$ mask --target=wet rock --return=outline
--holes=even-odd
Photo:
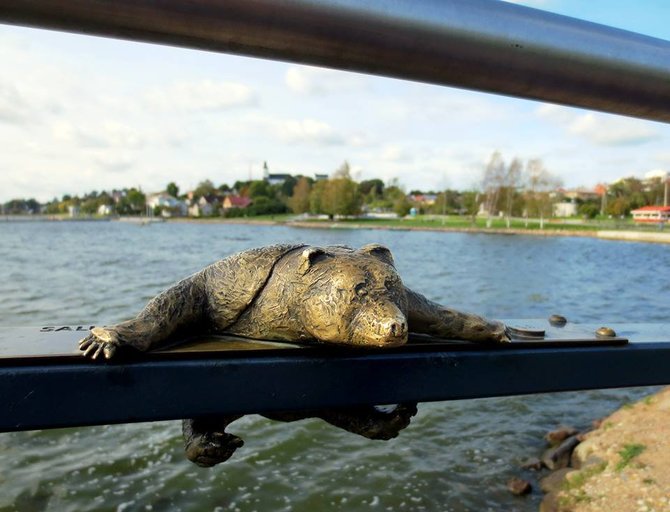
[[[558,492],[553,492],[546,495],[545,496],[542,501],[539,508],[539,512],[560,512],[559,505]]]
[[[544,467],[542,461],[536,457],[532,457],[525,460],[520,466],[523,469],[537,471],[541,470]]]
[[[568,466],[573,451],[579,443],[579,441],[575,435],[566,439],[558,446],[546,450],[542,457],[543,464],[550,470],[554,471]]]
[[[507,487],[510,492],[515,495],[519,496],[529,494],[532,489],[531,483],[526,480],[516,477],[512,477],[507,483]]]
[[[565,426],[561,425],[556,429],[549,432],[545,435],[545,439],[551,446],[556,445],[561,443],[568,438],[578,434],[578,430],[574,428],[569,426]]]
[[[560,490],[563,482],[567,475],[575,470],[571,468],[566,467],[556,471],[550,474],[544,478],[540,481],[540,486],[543,492],[547,493],[556,492]]]

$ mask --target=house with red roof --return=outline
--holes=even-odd
[[[224,198],[223,205],[223,209],[226,210],[233,208],[245,208],[249,206],[252,202],[250,198],[241,196],[233,195],[229,195]]]
[[[670,221],[670,206],[645,206],[631,211],[635,223],[661,223]]]

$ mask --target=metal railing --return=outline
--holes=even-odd
[[[84,33],[304,63],[491,92],[587,108],[670,123],[670,42],[663,40],[503,2],[488,0],[271,0],[79,0],[0,0],[0,22]]]

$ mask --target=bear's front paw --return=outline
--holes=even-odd
[[[79,342],[79,350],[83,351],[84,355],[96,361],[102,354],[107,361],[114,356],[118,348],[122,343],[118,334],[112,329],[100,327],[96,327],[91,330],[90,334]]]
[[[187,442],[185,448],[187,458],[196,464],[201,467],[210,467],[228,460],[233,454],[237,448],[243,446],[244,442],[241,438],[231,434],[223,432],[205,432],[193,435]]]

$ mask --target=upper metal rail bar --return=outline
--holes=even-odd
[[[668,41],[503,2],[486,0],[163,0],[0,0],[0,22],[84,33],[304,63],[465,88],[604,111],[670,123],[670,45]]]

